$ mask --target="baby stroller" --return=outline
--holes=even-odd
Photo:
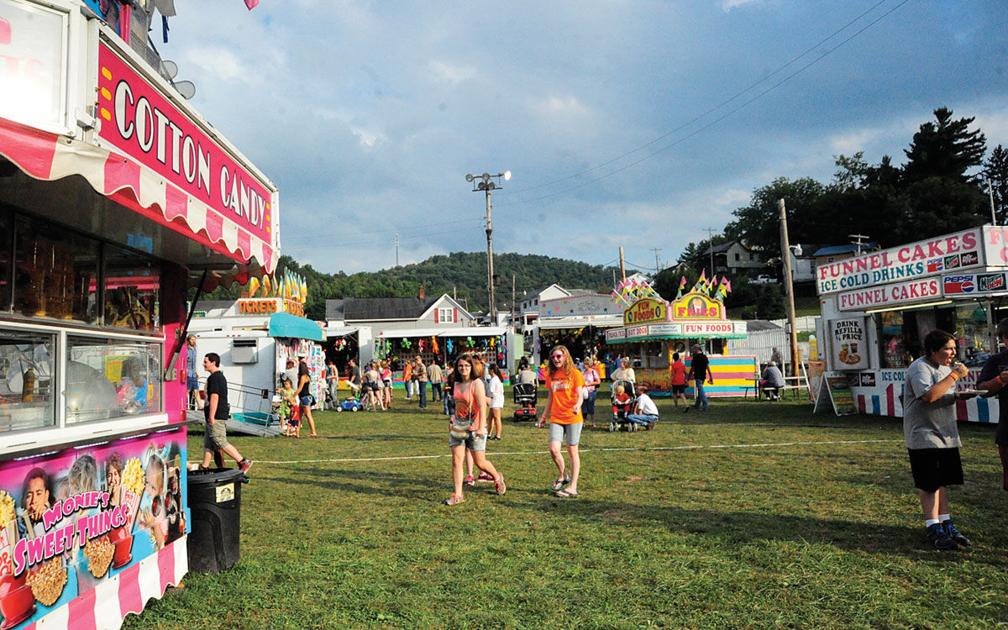
[[[537,421],[537,411],[536,407],[537,399],[537,388],[535,384],[529,383],[518,383],[513,386],[513,400],[516,407],[513,415],[515,421]]]
[[[630,421],[627,416],[632,413],[636,402],[636,394],[634,384],[629,381],[624,381],[620,380],[613,383],[611,396],[612,412],[612,418],[609,425],[609,431],[612,432],[623,429],[632,432],[637,430],[637,425]],[[618,391],[622,389],[622,394]]]

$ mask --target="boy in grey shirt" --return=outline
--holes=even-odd
[[[969,373],[965,365],[954,361],[957,352],[955,339],[950,333],[935,329],[924,338],[924,355],[912,363],[907,370],[904,394],[904,435],[915,485],[918,490],[928,539],[931,545],[938,550],[952,550],[962,546],[969,546],[970,542],[951,522],[948,485],[963,485],[963,474],[959,451],[961,443],[956,422],[954,404],[956,399],[976,395],[955,392],[955,382]]]

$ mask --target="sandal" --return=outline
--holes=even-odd
[[[464,496],[452,494],[449,498],[445,499],[442,503],[447,506],[454,506],[459,504],[465,501]]]
[[[494,481],[495,488],[497,495],[501,496],[505,495],[507,491],[507,487],[502,474],[500,474],[497,480]]]
[[[476,481],[484,481],[491,482],[495,481],[494,477],[485,471],[481,471]]]
[[[464,484],[468,486],[473,487],[475,486],[475,480],[473,476],[471,475],[467,475],[464,479]]]
[[[554,492],[561,491],[563,487],[570,483],[570,478],[558,478],[553,482],[551,487]]]
[[[577,492],[571,492],[565,489],[561,489],[554,493],[556,497],[563,498],[575,498],[579,496]]]

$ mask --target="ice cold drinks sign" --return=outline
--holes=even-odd
[[[853,258],[819,265],[816,270],[817,288],[820,295],[848,291],[898,282],[940,274],[958,269],[977,267],[982,263],[980,252],[981,242],[980,227],[968,230]]]

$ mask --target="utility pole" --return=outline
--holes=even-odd
[[[513,327],[515,321],[516,315],[515,303],[516,299],[516,275],[513,271],[512,278],[512,291],[511,314],[511,323]]]
[[[399,265],[399,248],[400,240],[399,233],[396,233],[394,237],[395,255],[396,267],[400,266]]]
[[[512,173],[508,170],[495,175],[485,172],[481,175],[466,174],[466,181],[474,184],[473,192],[485,192],[485,227],[487,242],[487,281],[489,314],[492,322],[496,326],[497,314],[495,296],[492,239],[492,222],[491,213],[492,209],[491,196],[492,191],[501,188],[495,180],[509,181]]]
[[[619,267],[622,281],[626,281],[626,275],[624,255],[624,250],[621,245],[619,248]]]
[[[995,211],[995,204],[991,180],[987,177],[986,181],[988,189],[989,199],[990,204],[991,216],[992,225],[997,226],[998,224]]]
[[[857,256],[860,256],[862,251],[861,247],[864,242],[866,242],[869,237],[870,236],[858,234],[850,234],[848,237],[855,240],[851,244],[856,244],[857,248],[856,253]]]
[[[657,277],[657,274],[661,272],[658,254],[661,250],[661,248],[651,248],[655,255],[656,269],[655,273]]]
[[[487,243],[487,264],[489,312],[491,320],[491,325],[497,325],[496,314],[493,260],[491,205],[491,192],[490,188],[486,188],[485,193],[486,207],[485,228]]]
[[[786,293],[786,301],[788,321],[792,372],[795,377],[800,375],[799,363],[800,359],[798,351],[794,294],[786,211],[784,199],[779,199],[778,204],[779,209],[780,231],[781,253],[784,266],[784,282]]]
[[[714,265],[713,238],[714,228],[705,228],[708,233],[708,241],[710,257],[710,270],[711,276],[712,278],[715,272]]]

